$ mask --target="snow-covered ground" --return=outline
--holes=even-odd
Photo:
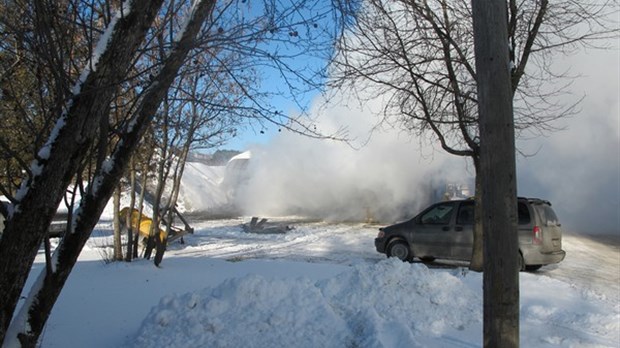
[[[482,341],[482,276],[459,265],[408,263],[386,258],[374,250],[373,241],[378,225],[315,222],[292,218],[269,220],[293,226],[293,230],[285,234],[269,235],[249,234],[242,231],[240,224],[248,222],[248,218],[194,222],[195,234],[187,236],[184,244],[171,244],[160,269],[144,259],[129,263],[104,263],[112,225],[102,220],[85,248],[56,305],[43,335],[42,347],[298,347],[479,347]],[[537,273],[521,273],[521,346],[526,347],[620,347],[620,257],[617,241],[603,245],[576,234],[567,234],[563,241],[568,258],[558,265],[544,267]],[[33,268],[39,270],[43,267],[42,256]]]
[[[291,347],[478,347],[482,345],[482,274],[470,272],[463,263],[403,263],[375,252],[374,239],[380,226],[360,223],[333,223],[294,217],[270,218],[269,223],[293,228],[285,234],[252,234],[244,232],[241,225],[250,221],[250,217],[216,220],[199,219],[195,211],[215,211],[227,202],[227,192],[220,188],[226,169],[190,163],[186,169],[180,200],[180,210],[187,212],[196,233],[184,237],[185,243],[170,244],[159,269],[150,261],[140,259],[130,263],[109,263],[112,240],[111,209],[107,209],[84,249],[55,306],[42,337],[41,347]],[[521,346],[528,347],[620,347],[620,237],[596,240],[574,233],[566,233],[562,242],[568,256],[561,264],[543,267],[538,273],[521,273]],[[41,252],[33,268],[35,274],[44,268],[44,258]]]

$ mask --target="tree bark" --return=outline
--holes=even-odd
[[[121,186],[120,183],[114,191],[113,196],[113,238],[114,254],[113,261],[119,261],[123,259],[122,241],[121,234],[121,228],[119,212],[120,210]]]
[[[482,209],[482,200],[481,196],[482,192],[482,178],[480,166],[480,159],[478,153],[477,157],[472,155],[475,169],[475,188],[474,227],[473,231],[474,235],[471,261],[469,266],[470,270],[481,272],[484,270],[484,251],[483,247],[484,241],[484,231],[482,223],[483,210]]]
[[[149,259],[154,248],[160,249],[161,242],[160,229],[160,208],[161,202],[169,172],[171,160],[169,160],[170,144],[168,144],[169,105],[167,98],[164,98],[162,110],[162,116],[163,122],[162,127],[161,146],[159,147],[160,153],[158,153],[159,159],[157,162],[157,183],[154,196],[154,200],[152,203],[153,212],[152,217],[152,222],[150,228],[147,245],[145,252],[145,258]]]
[[[519,284],[515,153],[514,127],[508,39],[506,2],[502,0],[472,0],[472,8],[474,28],[474,39],[478,90],[482,187],[481,193],[483,214],[482,221],[484,232],[484,274],[483,278],[484,296],[484,347],[519,347]]]
[[[138,206],[138,216],[142,216],[144,213],[144,203],[146,195],[146,189],[148,182],[149,164],[154,154],[153,148],[152,148],[147,160],[143,163],[142,170],[142,175],[140,183],[141,187]],[[138,258],[138,249],[141,238],[142,239],[138,228],[134,233],[133,258]]]
[[[131,213],[126,218],[125,225],[127,228],[127,249],[125,259],[128,262],[132,261],[133,255],[134,233],[131,224]],[[129,167],[130,197],[130,201],[129,208],[134,210],[135,204],[135,185],[136,181],[134,157],[133,155],[130,159]]]

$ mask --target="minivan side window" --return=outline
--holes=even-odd
[[[464,202],[460,205],[457,217],[457,221],[456,223],[460,225],[473,225],[474,221],[474,202]]]
[[[449,224],[454,208],[454,203],[449,202],[449,203],[438,204],[425,213],[420,217],[420,222],[423,224]]]
[[[518,202],[518,224],[521,225],[526,225],[530,223],[531,219],[529,210],[527,204],[522,202]]]

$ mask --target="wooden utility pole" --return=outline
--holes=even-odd
[[[507,348],[519,346],[519,257],[518,246],[514,125],[512,102],[512,97],[507,22],[506,0],[472,0],[472,4],[480,131],[480,155],[482,182],[482,191],[484,267],[483,285],[484,289],[484,347],[498,347]]]

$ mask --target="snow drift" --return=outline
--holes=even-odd
[[[144,320],[135,341],[135,347],[303,347],[449,347],[480,346],[482,341],[482,307],[481,274],[469,272],[461,268],[440,271],[428,269],[425,265],[404,263],[393,258],[374,264],[358,264],[334,277],[317,281],[306,278],[267,277],[255,275],[229,279],[217,286],[186,294],[165,296],[150,312]],[[618,341],[620,315],[591,294],[581,292],[564,283],[530,274],[521,274],[522,285],[521,344],[528,347],[577,346],[614,346]]]

